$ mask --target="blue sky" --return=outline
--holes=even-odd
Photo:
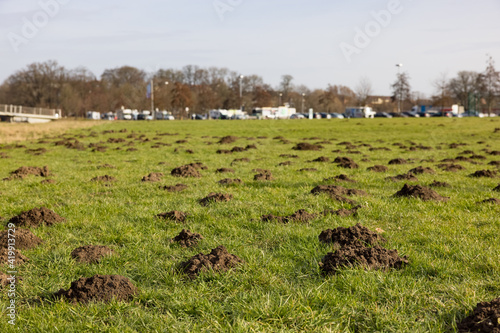
[[[444,73],[451,79],[460,70],[484,71],[488,54],[492,56],[500,69],[500,0],[364,0],[308,0],[190,0],[186,1],[156,0],[0,0],[0,81],[29,64],[53,59],[70,69],[83,65],[99,77],[105,69],[128,65],[152,72],[162,68],[181,68],[186,65],[226,67],[244,75],[256,74],[276,88],[283,74],[291,74],[294,78],[293,83],[306,85],[309,89],[326,88],[328,84],[342,84],[354,89],[362,77],[367,77],[371,82],[374,94],[388,95],[397,72],[396,63],[401,63],[411,79],[412,90],[431,95],[435,90],[433,82]],[[26,30],[26,25],[35,24],[36,32]]]

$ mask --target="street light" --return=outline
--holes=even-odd
[[[279,93],[279,103],[278,107],[281,106],[282,98],[282,93]]]
[[[399,88],[398,105],[398,113],[401,113],[401,105],[402,87],[402,83],[400,77],[400,68],[404,65],[400,63],[395,66],[398,67],[398,74]]]
[[[301,112],[303,115],[304,111],[304,101],[305,93],[302,93],[302,105]]]
[[[154,108],[154,76],[151,80],[150,84],[151,108],[151,115],[153,118],[153,120],[156,119],[156,116]],[[164,81],[165,85],[168,85],[169,83],[168,81]]]
[[[240,98],[240,110],[242,110],[242,80],[244,77],[245,76],[241,75],[239,77],[239,82]]]

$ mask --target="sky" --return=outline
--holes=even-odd
[[[260,75],[266,83],[277,88],[283,75],[293,75],[293,84],[306,86],[310,89],[325,89],[329,85],[344,85],[354,90],[363,78],[369,79],[373,95],[391,95],[391,84],[395,81],[398,70],[408,72],[412,91],[417,91],[429,97],[438,90],[433,83],[441,77],[452,78],[461,70],[483,72],[489,55],[500,65],[500,0],[494,0],[274,0],[134,0],[0,0],[0,83],[19,70],[32,63],[53,60],[68,69],[86,67],[99,78],[104,70],[126,65],[136,67],[150,73],[169,68],[180,69],[187,65],[225,67],[244,75]]]

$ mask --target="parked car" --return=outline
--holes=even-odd
[[[393,116],[388,113],[384,112],[377,112],[374,116],[374,117],[381,118],[392,118]]]
[[[203,115],[197,114],[192,114],[191,117],[193,120],[205,120],[205,117]]]
[[[290,117],[290,119],[304,119],[305,117],[304,115],[299,113],[294,113],[296,114],[292,114]]]
[[[342,114],[336,113],[330,113],[331,118],[344,119],[344,116]]]
[[[418,113],[415,111],[406,111],[402,113],[406,115],[409,117],[420,117]]]
[[[319,113],[319,115],[320,115],[322,119],[331,119],[331,115],[328,113]]]

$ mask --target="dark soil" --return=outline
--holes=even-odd
[[[192,247],[197,245],[199,240],[204,239],[202,238],[204,237],[197,233],[193,233],[189,230],[183,229],[179,234],[170,241],[175,242],[176,242],[180,244],[181,247]]]
[[[238,184],[242,184],[244,182],[240,179],[236,178],[237,179],[226,178],[219,181],[217,182],[222,185]]]
[[[98,176],[91,179],[91,181],[100,182],[115,182],[116,180],[116,178],[112,176],[106,175],[102,176]]]
[[[285,161],[280,163],[279,162],[278,166],[289,166],[293,164],[293,162],[289,161]]]
[[[333,163],[337,163],[338,166],[345,168],[355,169],[359,167],[351,158],[347,157],[337,157],[333,162]]]
[[[301,142],[303,143],[299,143],[291,149],[305,151],[317,151],[323,148],[323,146],[319,145],[312,144],[305,142]]]
[[[326,243],[333,243],[335,247],[351,246],[352,245],[366,246],[370,245],[371,246],[385,242],[387,240],[381,236],[377,233],[372,231],[358,223],[354,226],[348,228],[342,227],[338,227],[334,229],[327,229],[321,232],[319,236],[319,241]]]
[[[366,168],[368,169],[367,170],[375,172],[387,172],[388,170],[388,168],[386,166],[382,165],[375,165],[371,167]]]
[[[347,182],[356,183],[356,181],[352,179],[350,179],[347,175],[343,174],[341,174],[334,177],[325,178],[323,181],[331,181],[329,180],[340,181]]]
[[[211,251],[211,253],[206,255],[200,253],[192,257],[188,261],[180,263],[180,270],[187,274],[191,278],[195,278],[201,272],[209,271],[211,270],[215,272],[224,272],[244,262],[238,257],[228,252],[226,248],[221,245]]]
[[[397,159],[393,159],[388,162],[389,165],[393,165],[406,164],[408,163],[408,161],[402,158],[395,158]]]
[[[272,221],[280,222],[285,224],[291,222],[307,222],[317,217],[317,214],[312,214],[303,209],[300,209],[291,215],[287,216],[276,216],[272,214],[264,215],[261,216],[261,220],[265,222]]]
[[[231,194],[217,193],[212,192],[206,197],[199,200],[199,203],[203,206],[207,206],[211,204],[211,203],[220,202],[226,202],[230,201],[233,197]]]
[[[38,208],[34,208],[28,211],[23,212],[20,214],[10,219],[9,222],[14,224],[18,227],[37,227],[43,225],[50,226],[54,224],[64,222],[65,218],[62,217],[53,211],[45,207]]]
[[[185,222],[187,216],[189,216],[189,214],[185,212],[179,211],[168,211],[170,212],[166,212],[158,214],[157,213],[157,217],[165,219],[170,220],[177,222]]]
[[[0,289],[5,287],[12,283],[10,279],[11,275],[6,274],[2,272],[0,272]],[[18,278],[17,275],[16,278]],[[18,282],[17,280],[16,283]]]
[[[486,333],[500,333],[500,297],[495,299],[490,302],[482,302],[478,303],[476,307],[471,314],[460,322],[457,326],[458,332],[463,333],[471,332]]]
[[[182,184],[181,183],[171,186],[160,186],[160,189],[167,190],[165,191],[172,192],[179,192],[184,190],[189,187],[187,186],[189,185]]]
[[[268,170],[261,170],[261,172],[255,175],[254,176],[254,180],[259,181],[269,181],[274,179],[271,172]],[[259,172],[258,170],[257,172]]]
[[[490,161],[488,164],[488,165],[499,166],[500,166],[500,161]]]
[[[216,173],[233,173],[235,172],[234,169],[228,168],[220,168],[216,170]]]
[[[201,173],[197,170],[197,168],[191,165],[185,165],[175,168],[171,171],[171,175],[177,177],[192,177],[199,178],[201,177]]]
[[[223,149],[219,149],[215,152],[218,154],[231,154],[234,153],[230,150]]]
[[[497,204],[495,205],[500,205],[500,199],[494,198],[490,198],[488,199],[483,200],[479,202],[477,203],[479,204],[488,203]]]
[[[494,188],[493,187],[493,191],[497,191],[500,192],[500,184]]]
[[[312,172],[319,171],[315,168],[303,168],[298,170],[300,172]]]
[[[359,208],[361,208],[361,206],[357,205],[359,206],[354,207],[351,209],[344,209],[344,208],[337,210],[326,210],[322,213],[325,215],[336,215],[342,217],[346,217],[352,215],[356,215]]]
[[[397,196],[414,197],[419,198],[424,201],[434,200],[437,201],[446,201],[450,198],[446,197],[443,197],[433,190],[420,185],[411,185],[405,184],[401,190],[394,194],[394,196],[399,197]]]
[[[466,169],[464,167],[458,164],[448,163],[441,163],[443,164],[438,164],[437,167],[445,171],[454,172],[455,172]]]
[[[224,136],[226,137],[222,137],[218,142],[220,144],[227,144],[232,143],[238,140],[239,138],[235,136]]]
[[[368,194],[364,191],[355,189],[348,189],[341,186],[333,185],[319,185],[314,188],[311,191],[312,194],[316,194],[323,193],[341,195],[346,195],[353,196],[351,195],[364,196]]]
[[[239,159],[234,159],[231,163],[231,165],[233,165],[239,162],[246,162],[246,163],[250,162],[250,159],[248,158],[237,158]]]
[[[4,180],[23,179],[28,176],[31,175],[44,177],[48,177],[50,174],[50,172],[47,166],[41,167],[43,168],[37,167],[33,167],[23,166],[11,172],[11,176],[8,176],[10,177],[2,179]]]
[[[492,178],[496,177],[497,173],[496,171],[490,170],[480,170],[468,175],[471,177],[485,177]]]
[[[412,169],[407,173],[411,173],[416,175],[419,174],[423,174],[425,173],[430,174],[434,174],[435,172],[432,168],[419,166],[417,167]]]
[[[389,250],[378,246],[370,247],[366,247],[358,245],[349,245],[341,248],[324,256],[319,264],[321,269],[324,274],[333,274],[342,269],[343,268],[357,266],[362,266],[364,269],[387,270],[392,268],[397,269],[401,269],[403,265],[408,264],[408,260],[406,256],[402,257],[399,256],[397,250]]]
[[[138,292],[137,288],[132,284],[128,278],[118,275],[95,275],[89,278],[83,277],[71,283],[71,287],[67,290],[62,289],[55,293],[54,296],[59,297],[63,296],[73,302],[85,303],[92,302],[109,302],[115,299],[118,301],[127,301]]]
[[[441,182],[434,180],[432,184],[431,182],[429,185],[431,187],[447,187],[447,188],[451,187],[451,185],[445,182]]]
[[[75,249],[71,252],[71,256],[79,262],[84,263],[98,263],[102,257],[114,254],[113,250],[105,246],[95,245],[87,245],[85,246],[79,247]]]
[[[144,182],[156,182],[161,181],[162,177],[163,179],[164,174],[160,172],[156,173],[151,173],[148,175],[143,177],[142,180]]]
[[[311,162],[329,162],[330,160],[330,158],[322,156],[319,157],[310,161]]]
[[[27,148],[26,153],[31,154],[35,156],[38,156],[43,154],[47,152],[47,149],[45,148],[38,148],[36,149],[28,149]]]
[[[9,251],[7,247],[0,247],[0,265],[7,264],[9,259],[9,256],[12,256],[12,254],[15,254],[15,266],[18,266],[30,260],[25,256],[20,253],[19,250]]]
[[[43,241],[32,233],[29,229],[24,229],[16,228],[15,235],[15,248],[23,250],[24,249],[30,249],[35,247],[42,243]],[[3,230],[5,231],[0,231],[0,248],[8,248],[8,241],[9,237],[8,234],[8,230]],[[12,233],[9,234],[12,235]]]
[[[290,154],[283,154],[279,155],[279,157],[286,158],[299,158],[299,156],[298,155]]]
[[[418,179],[415,175],[411,173],[406,173],[408,174],[401,174],[394,177],[388,177],[385,179],[389,180],[394,181],[394,182],[402,180],[409,181],[418,181]]]

